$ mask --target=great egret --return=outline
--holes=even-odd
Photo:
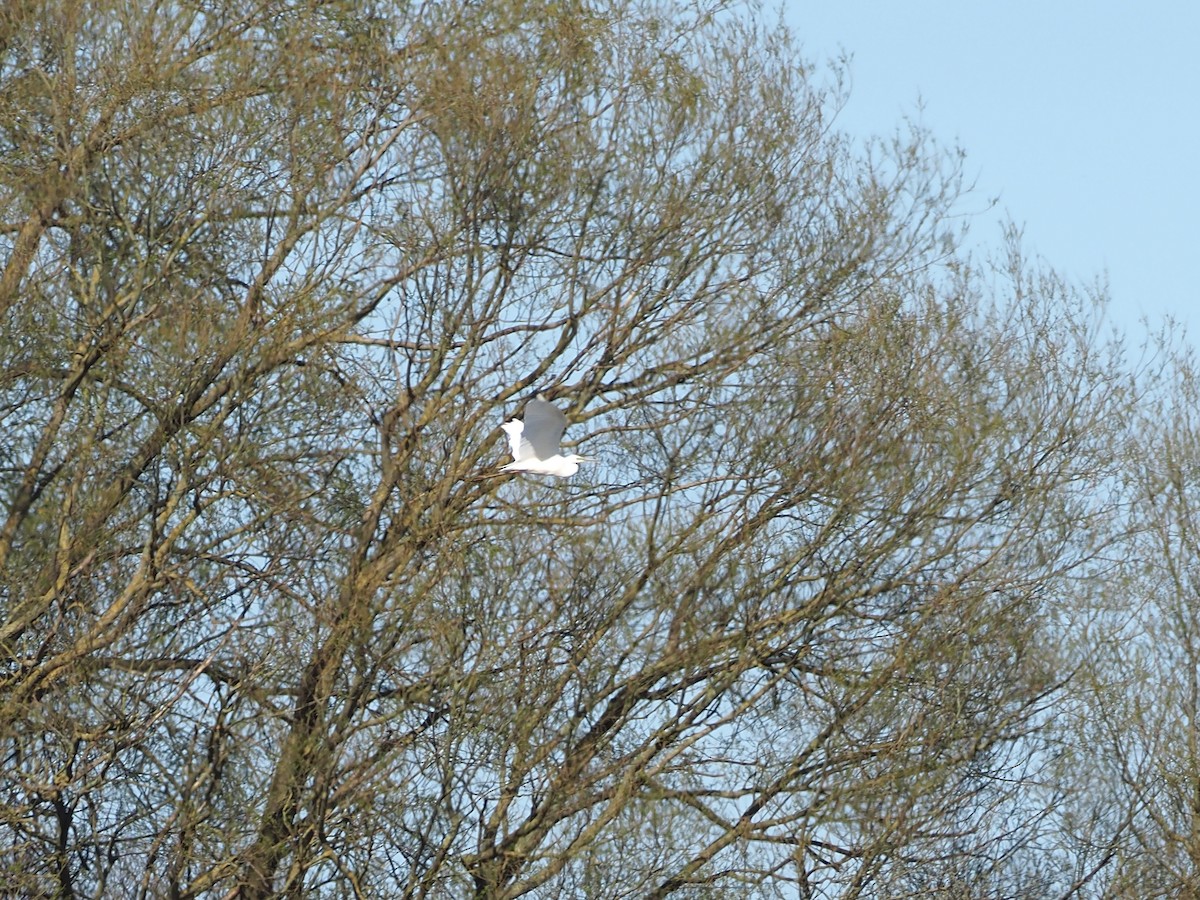
[[[566,477],[577,473],[580,462],[591,462],[592,458],[573,454],[561,455],[559,445],[568,420],[564,414],[552,404],[539,396],[526,404],[524,422],[514,419],[500,425],[508,437],[514,460],[501,468],[507,471],[522,471]]]

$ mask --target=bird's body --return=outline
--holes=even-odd
[[[566,416],[551,403],[539,397],[526,403],[524,422],[515,419],[504,423],[500,426],[508,436],[514,461],[502,467],[502,471],[522,471],[566,477],[577,473],[580,462],[591,461],[590,458],[574,454],[562,455],[559,446],[567,421]]]

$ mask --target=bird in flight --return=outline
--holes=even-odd
[[[502,467],[502,471],[522,471],[566,477],[577,473],[580,462],[592,462],[593,458],[574,454],[562,455],[560,451],[560,442],[567,423],[566,415],[539,395],[537,399],[530,400],[526,405],[524,421],[514,419],[500,425],[508,437],[514,461]]]

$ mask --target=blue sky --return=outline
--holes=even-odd
[[[1186,324],[1193,344],[1200,330],[1200,121],[1200,4],[1154,0],[1136,4],[1106,0],[1010,0],[1004,3],[899,0],[781,0],[807,61],[820,63],[844,51],[851,56],[851,96],[840,123],[851,134],[887,133],[905,116],[918,117],[943,144],[959,144],[966,152],[966,174],[976,181],[980,209],[995,196],[1000,203],[973,222],[973,238],[983,244],[998,245],[1002,218],[1023,225],[1027,248],[1079,284],[1107,275],[1110,297],[1108,320],[1131,336],[1142,334],[1141,316],[1156,324],[1169,314]]]

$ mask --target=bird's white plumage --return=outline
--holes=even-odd
[[[533,447],[528,440],[523,438],[522,434],[524,426],[522,421],[514,419],[501,425],[501,427],[507,434],[514,461],[518,461],[534,457]]]
[[[539,397],[526,403],[524,422],[514,419],[500,425],[508,437],[514,461],[502,467],[502,470],[521,471],[566,477],[577,473],[580,461],[592,461],[587,457],[571,454],[565,456],[560,453],[559,445],[567,423],[566,416],[551,403]]]

